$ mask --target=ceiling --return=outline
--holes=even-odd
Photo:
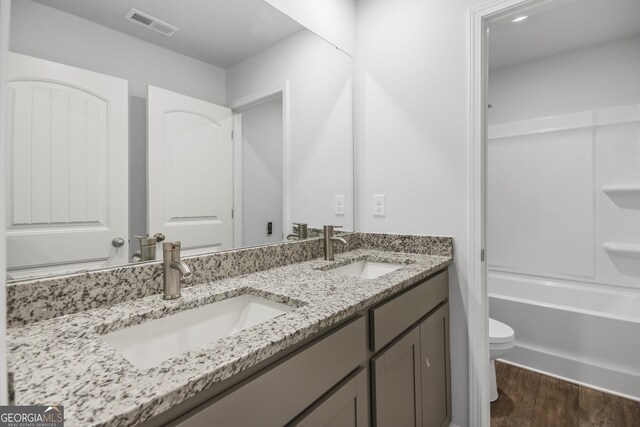
[[[640,0],[557,0],[528,10],[517,12],[511,12],[489,23],[489,68],[496,69],[574,49],[640,34]],[[525,15],[529,15],[526,20],[514,24],[513,19]]]
[[[146,41],[189,56],[222,68],[227,68],[259,52],[302,29],[302,26],[262,0],[74,0],[34,0],[40,3],[70,13]],[[124,19],[125,14],[133,8],[180,28],[171,38]]]

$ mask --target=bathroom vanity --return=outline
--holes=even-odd
[[[9,332],[10,368],[14,375],[15,403],[21,405],[52,401],[65,406],[66,425],[116,425],[233,426],[330,425],[379,426],[404,424],[430,426],[448,425],[451,419],[447,268],[452,261],[451,238],[355,233],[345,236],[350,246],[331,261],[323,261],[321,238],[183,259],[192,268],[197,281],[216,264],[221,278],[183,288],[181,298],[167,302],[157,294],[97,308],[69,313],[34,322],[26,319],[31,313],[15,311]],[[289,307],[273,318],[225,334],[214,341],[169,358],[151,359],[164,348],[143,347],[135,351],[148,351],[149,366],[141,367],[107,338],[111,335],[206,308],[239,297],[247,297]],[[78,289],[93,289],[95,299],[100,290],[84,276],[76,276]],[[59,282],[46,285],[60,294],[70,291]],[[13,285],[32,288],[34,296],[40,282]],[[11,299],[18,295],[27,289],[11,289]],[[160,268],[157,264],[127,268],[147,269]],[[140,277],[141,271],[132,271],[129,277]],[[73,296],[76,309],[82,296]],[[223,259],[235,259],[230,265]]]
[[[279,426],[290,425],[309,426],[332,425],[367,427],[372,414],[372,425],[385,426],[403,425],[448,426],[451,418],[448,323],[448,276],[445,270],[439,273],[329,329],[311,337],[311,342],[293,351],[284,350],[258,372],[241,381],[233,378],[226,384],[207,390],[144,425],[150,425],[168,425],[189,427],[217,425],[226,426]],[[186,408],[215,395],[190,411]],[[369,404],[369,387],[372,392]]]

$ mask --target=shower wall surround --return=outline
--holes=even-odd
[[[141,264],[9,284],[7,288],[7,321],[9,327],[20,326],[68,314],[109,306],[159,293],[162,287],[162,262]],[[193,271],[193,278],[184,287],[205,284],[214,281],[323,257],[323,239],[316,238],[306,240],[220,252],[202,256],[183,258]],[[373,249],[396,252],[447,256],[451,257],[453,253],[453,241],[451,237],[363,233],[343,233],[348,243],[345,247],[336,244],[336,253],[358,249]]]
[[[640,72],[640,37],[636,36],[565,52],[489,72],[489,101],[493,106],[489,111],[487,189],[487,223],[488,283],[491,317],[510,325],[516,332],[516,347],[504,358],[513,363],[638,400],[640,373],[638,359],[640,280],[640,156],[640,87],[637,77]]]
[[[489,98],[493,106],[489,112],[487,230],[488,265],[490,270],[541,277],[540,281],[564,279],[595,287],[619,286],[638,289],[640,274],[640,163],[637,154],[640,144],[640,85],[636,82],[640,68],[640,37],[636,36],[490,71]]]

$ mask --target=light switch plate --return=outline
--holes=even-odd
[[[345,196],[343,195],[335,195],[334,198],[334,214],[339,215],[344,215],[345,211]]]
[[[374,194],[373,197],[373,216],[384,217],[386,214],[386,208],[385,195],[383,194]]]

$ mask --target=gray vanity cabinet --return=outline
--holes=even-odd
[[[442,306],[422,322],[419,327],[421,352],[421,371],[422,427],[435,427],[448,426],[451,420],[450,375],[449,316],[448,303]]]
[[[422,418],[420,376],[420,336],[418,328],[414,328],[387,349],[372,359],[372,397],[375,410],[375,426],[401,427],[416,427],[420,425]]]
[[[318,403],[308,410],[297,419],[288,425],[288,427],[368,427],[368,388],[367,373],[366,369],[362,368],[353,374]]]
[[[364,317],[358,317],[345,325],[269,367],[255,376],[251,377],[228,390],[221,395],[202,405],[170,424],[176,427],[209,427],[213,426],[256,427],[280,427],[290,422],[311,405],[320,399],[366,361],[366,333]],[[367,401],[359,399],[358,403]]]
[[[451,419],[449,344],[448,277],[445,270],[369,308],[364,309],[345,322],[273,357],[256,367],[229,379],[232,383],[217,384],[155,418],[145,422],[144,426],[203,427],[217,426],[250,427],[288,426],[313,427],[440,427],[447,426]]]
[[[372,338],[371,348],[376,349],[380,342],[387,343],[390,330],[408,326],[408,330],[387,345],[378,353],[371,358],[372,380],[373,425],[380,427],[436,427],[447,426],[451,420],[449,339],[449,310],[446,301],[448,290],[447,276],[446,271],[420,284],[386,303],[373,309],[371,314]],[[381,330],[375,331],[379,324]]]

